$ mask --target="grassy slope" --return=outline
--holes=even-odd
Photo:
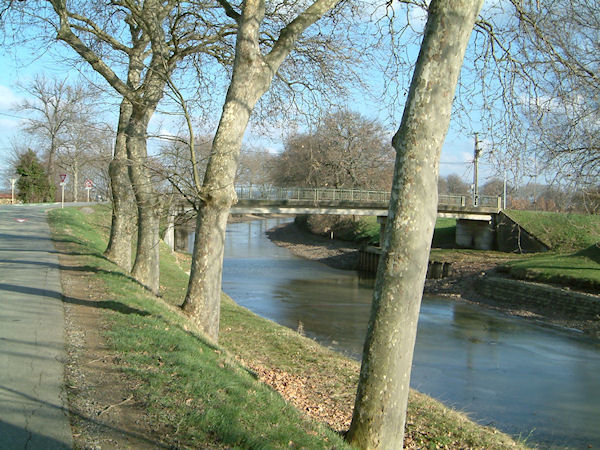
[[[103,303],[110,325],[107,335],[111,347],[118,353],[121,369],[138,382],[139,387],[135,393],[151,413],[171,431],[165,437],[165,444],[187,447],[230,447],[247,448],[286,447],[290,444],[306,448],[344,448],[345,444],[338,435],[321,424],[312,421],[288,404],[274,391],[259,381],[224,349],[215,347],[191,331],[184,318],[161,301],[157,301],[113,265],[101,257],[101,252],[105,247],[105,238],[88,224],[88,220],[104,222],[105,210],[98,214],[86,216],[76,209],[53,210],[50,214],[55,238],[73,242],[73,251],[80,253],[83,264],[94,270],[106,285],[113,300]],[[166,275],[162,285],[163,291],[172,291],[168,283],[186,279],[173,271]],[[176,267],[173,258],[167,265]]]
[[[377,222],[377,217],[365,216],[354,222],[354,227],[345,229],[342,233],[335,233],[339,238],[345,240],[359,242],[365,242],[371,245],[379,245],[379,240],[380,226]],[[432,245],[434,247],[446,247],[454,243],[454,239],[456,223],[456,219],[444,218],[437,218]]]
[[[518,223],[527,231],[553,250],[562,253],[578,251],[592,246],[600,241],[600,216],[596,215],[570,214],[535,211],[508,210],[503,212]]]
[[[259,317],[223,296],[221,319],[221,347],[215,348],[190,330],[189,325],[176,311],[150,296],[133,281],[101,256],[106,240],[106,225],[110,215],[107,209],[99,207],[94,214],[86,215],[75,209],[53,210],[51,216],[55,239],[63,239],[73,243],[73,250],[81,254],[82,264],[92,267],[105,283],[112,297],[105,309],[111,327],[107,334],[112,346],[119,354],[121,369],[141,383],[136,395],[147,402],[147,408],[172,431],[165,438],[166,443],[197,447],[287,447],[290,442],[305,448],[344,447],[345,443],[329,429],[306,418],[271,389],[260,383],[232,355],[244,361],[288,372],[296,377],[308,380],[317,377],[319,389],[329,398],[350,401],[354,394],[358,371],[358,363],[322,347],[292,331]],[[512,440],[493,429],[476,425],[461,414],[424,395],[415,392],[411,394],[406,440],[420,447],[448,446],[466,448],[504,448],[515,445]],[[168,250],[164,247],[161,256],[161,291],[166,302],[177,305],[183,298],[187,277]]]
[[[517,261],[510,262],[506,266],[512,275],[517,277],[547,282],[562,283],[598,291],[600,291],[600,216],[594,215],[567,214],[531,211],[511,211],[506,212],[508,216],[517,222],[528,232],[550,247],[551,251],[547,253],[528,255]]]

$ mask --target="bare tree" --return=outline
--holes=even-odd
[[[107,255],[123,266],[127,267],[130,241],[127,232],[128,215],[126,170],[128,171],[136,200],[138,216],[138,233],[136,259],[131,274],[153,292],[158,293],[159,280],[158,265],[158,222],[159,198],[153,188],[149,171],[145,164],[147,155],[146,138],[148,123],[164,93],[167,80],[182,60],[190,55],[201,51],[210,52],[216,43],[222,42],[235,32],[230,25],[222,26],[213,13],[215,9],[205,5],[183,2],[136,1],[115,3],[50,0],[11,5],[20,10],[27,19],[55,31],[56,37],[72,48],[80,58],[105,79],[122,98],[115,150],[115,157],[110,169],[113,193],[113,223]]]
[[[389,213],[373,297],[373,303],[363,355],[360,378],[351,427],[347,436],[350,443],[360,448],[402,448],[410,376],[416,331],[432,236],[437,214],[437,182],[441,149],[449,124],[454,93],[465,52],[474,23],[483,0],[432,0],[429,6],[427,23],[400,127],[392,142],[397,154]]]
[[[455,174],[451,174],[445,177],[440,177],[438,183],[438,194],[463,195],[468,195],[470,192],[470,188],[469,184],[464,181],[459,175]]]
[[[197,192],[196,184],[195,180],[200,180],[204,174],[207,162],[210,154],[212,138],[209,136],[197,136],[193,135],[193,128],[191,128],[193,137],[182,135],[170,138],[166,143],[161,146],[160,158],[162,163],[162,175],[189,204],[194,207],[196,206]]]
[[[388,134],[381,124],[374,120],[367,119],[359,114],[344,109],[324,117],[313,133],[294,134],[286,140],[284,151],[274,160],[273,177],[275,183],[282,186],[302,186],[344,188],[390,189],[393,166],[393,151],[389,143]]]
[[[600,14],[597,3],[584,0],[560,0],[556,1],[542,0],[512,0],[513,5],[520,24],[520,58],[528,65],[528,70],[535,82],[524,86],[532,93],[528,102],[521,102],[530,137],[527,142],[529,150],[539,156],[541,165],[551,169],[564,182],[565,177],[582,186],[593,186],[600,176],[600,151],[599,128],[600,110],[598,99],[600,92]]]
[[[57,154],[72,144],[73,133],[76,128],[90,125],[92,116],[99,111],[94,111],[91,101],[94,95],[90,89],[85,87],[80,83],[72,85],[65,80],[50,80],[38,75],[29,85],[22,86],[23,90],[31,97],[14,107],[18,111],[27,113],[31,116],[25,121],[24,131],[34,137],[42,148],[50,185],[56,187],[58,182],[56,162]]]
[[[243,146],[240,154],[240,158],[237,173],[235,179],[236,184],[245,185],[263,185],[272,183],[272,173],[271,168],[274,163],[275,156],[265,149],[256,147],[247,147]]]
[[[109,159],[106,159],[107,154],[107,149],[111,150],[106,140],[114,138],[114,134],[99,124],[87,123],[83,123],[76,126],[71,127],[68,133],[68,142],[61,147],[57,155],[57,166],[61,168],[65,173],[71,175],[71,179],[68,185],[73,201],[80,201],[80,193],[84,186],[85,179],[92,177],[92,173],[98,173],[97,170],[104,174],[108,168]],[[91,170],[94,165],[96,170]]]
[[[226,225],[231,205],[237,200],[233,184],[237,169],[242,140],[250,115],[258,101],[269,88],[283,61],[292,51],[297,40],[304,31],[334,7],[338,0],[316,0],[305,7],[301,4],[283,3],[281,7],[282,16],[274,33],[270,33],[271,38],[263,43],[261,37],[261,27],[265,19],[265,0],[245,0],[239,10],[225,0],[220,0],[227,14],[236,24],[238,29],[231,80],[219,124],[212,145],[212,149],[199,197],[200,206],[197,218],[191,273],[186,296],[182,308],[211,339],[218,340],[223,253]]]

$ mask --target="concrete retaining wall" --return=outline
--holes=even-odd
[[[551,309],[567,318],[590,319],[600,315],[600,297],[572,291],[565,289],[529,282],[496,277],[482,277],[476,281],[475,288],[480,295],[511,305],[527,307],[535,312],[537,308]]]
[[[358,270],[363,272],[376,273],[381,253],[381,249],[369,246],[359,250]],[[452,274],[452,270],[451,263],[447,262],[429,261],[427,275],[427,279],[438,279],[446,277]]]

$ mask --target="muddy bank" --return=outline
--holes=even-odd
[[[519,308],[480,296],[475,289],[474,284],[477,279],[488,274],[498,275],[495,270],[496,266],[502,262],[502,257],[492,259],[487,255],[479,256],[471,254],[452,259],[452,276],[441,279],[428,279],[425,284],[424,293],[436,295],[459,301],[475,304],[511,315],[539,321],[557,326],[581,331],[593,337],[600,337],[600,321],[597,317],[589,320],[575,320],[562,317],[551,308],[543,310],[538,309],[534,312],[525,307]],[[333,240],[322,236],[315,235],[298,227],[293,223],[288,223],[267,231],[267,237],[277,245],[288,249],[296,256],[324,263],[338,269],[351,270],[357,268],[359,245],[349,242]]]

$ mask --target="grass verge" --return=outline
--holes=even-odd
[[[600,249],[595,245],[578,252],[563,254],[554,252],[524,256],[523,258],[505,263],[501,270],[509,272],[511,276],[520,279],[565,285],[586,290],[592,293],[600,293]]]
[[[182,447],[275,448],[293,446],[308,448],[345,448],[345,444],[335,432],[298,411],[290,402],[300,398],[303,411],[318,417],[321,410],[338,411],[343,417],[332,422],[347,426],[349,407],[353,401],[358,374],[358,363],[323,347],[291,330],[259,317],[223,296],[221,319],[221,347],[215,347],[190,330],[189,323],[170,305],[177,305],[184,296],[187,276],[167,248],[161,248],[161,290],[165,302],[152,297],[135,282],[102,257],[106,241],[110,210],[98,206],[90,215],[73,208],[57,209],[50,213],[53,237],[70,243],[74,252],[80,254],[81,264],[96,272],[107,288],[112,298],[104,309],[110,326],[107,333],[110,345],[119,355],[120,369],[140,385],[135,394],[168,431],[164,438],[167,445]],[[412,391],[407,422],[407,446],[424,448],[503,448],[521,445],[496,430],[473,423],[465,416],[422,394]],[[289,392],[288,403],[272,389],[259,382],[247,366],[277,374]]]
[[[600,216],[594,215],[569,214],[533,211],[520,211],[512,210],[505,213],[518,223],[528,232],[537,238],[550,248],[550,252],[539,254],[525,255],[517,260],[506,263],[503,268],[515,278],[551,283],[561,284],[584,289],[595,293],[600,292]]]
[[[87,215],[74,208],[51,210],[50,217],[54,238],[70,242],[73,250],[81,255],[82,265],[96,272],[106,286],[111,298],[104,309],[109,326],[106,335],[112,349],[117,352],[120,370],[137,383],[136,399],[144,403],[151,415],[169,431],[165,434],[163,444],[179,447],[209,448],[263,448],[267,447],[344,448],[345,444],[340,436],[322,424],[310,419],[284,400],[277,392],[267,386],[223,348],[214,346],[192,331],[184,318],[165,303],[151,296],[135,282],[102,257],[105,239],[101,232],[106,210]],[[174,272],[161,284],[164,291],[171,291],[169,284],[177,280]]]
[[[569,214],[534,211],[511,210],[504,212],[553,251],[541,254],[518,255],[495,252],[452,248],[455,246],[456,219],[438,218],[434,232],[430,259],[454,262],[463,260],[466,255],[496,259],[501,268],[515,278],[548,283],[562,284],[596,293],[600,291],[600,216],[594,215]],[[375,217],[366,217],[357,221],[354,230],[350,229],[342,238],[353,241],[363,241],[378,244],[379,238],[379,227]]]

